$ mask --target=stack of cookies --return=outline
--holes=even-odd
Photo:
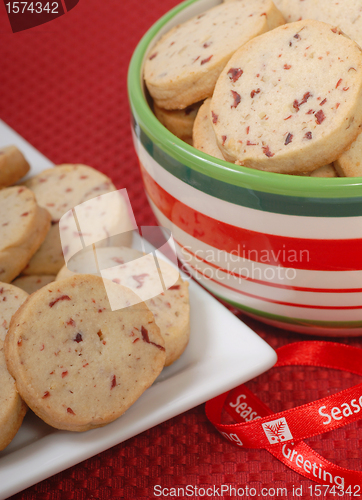
[[[2,216],[0,227],[0,366],[2,385],[0,393],[0,451],[9,444],[20,427],[28,407],[47,423],[55,428],[76,431],[83,431],[105,425],[119,417],[154,381],[162,370],[181,356],[188,342],[190,330],[188,284],[181,279],[178,271],[165,262],[159,262],[159,270],[155,265],[154,258],[130,248],[135,223],[129,214],[127,203],[108,177],[86,165],[59,165],[14,186],[29,170],[29,164],[17,148],[11,146],[0,150],[0,212]],[[87,241],[98,242],[87,246]],[[109,207],[110,196],[114,203]]]
[[[362,176],[361,156],[362,146],[362,53],[358,43],[362,43],[362,8],[356,0],[344,2],[329,2],[327,7],[325,0],[291,0],[261,1],[229,0],[173,28],[152,47],[145,63],[144,79],[155,106],[155,114],[166,127],[180,137],[160,115],[159,108],[167,108],[169,115],[196,105],[198,109],[192,128],[192,143],[195,148],[216,158],[247,167],[270,172],[317,177]]]

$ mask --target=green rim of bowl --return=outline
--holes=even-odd
[[[362,177],[315,178],[272,173],[239,166],[215,158],[199,151],[176,137],[163,126],[154,115],[147,101],[143,90],[142,75],[143,62],[152,41],[161,29],[177,14],[199,0],[187,0],[171,10],[162,17],[147,31],[137,46],[131,60],[128,73],[128,93],[132,112],[136,122],[143,131],[155,144],[167,154],[186,166],[207,176],[220,181],[258,191],[290,196],[318,198],[353,198],[362,196]]]

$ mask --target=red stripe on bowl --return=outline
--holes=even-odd
[[[229,253],[237,254],[242,258],[268,265],[279,266],[295,269],[326,271],[341,271],[362,270],[362,239],[329,240],[293,238],[256,232],[219,221],[191,208],[165,191],[148,173],[141,165],[141,170],[146,190],[151,199],[162,213],[178,227],[195,238],[211,246]]]

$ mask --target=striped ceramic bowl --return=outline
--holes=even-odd
[[[143,63],[156,41],[173,26],[217,4],[218,0],[188,0],[175,8],[158,21],[146,34],[136,49],[130,65],[128,85],[133,122],[134,140],[149,201],[160,225],[170,229],[176,243],[179,257],[197,280],[212,293],[254,317],[272,325],[299,332],[323,335],[362,335],[362,178],[313,178],[275,174],[237,166],[202,153],[177,138],[161,125],[152,113],[146,98],[142,78]]]

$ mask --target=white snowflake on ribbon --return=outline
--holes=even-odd
[[[269,443],[274,444],[274,443],[288,441],[293,439],[293,437],[288,426],[286,419],[283,416],[282,418],[268,422],[262,424],[263,429],[267,438],[268,438]]]

